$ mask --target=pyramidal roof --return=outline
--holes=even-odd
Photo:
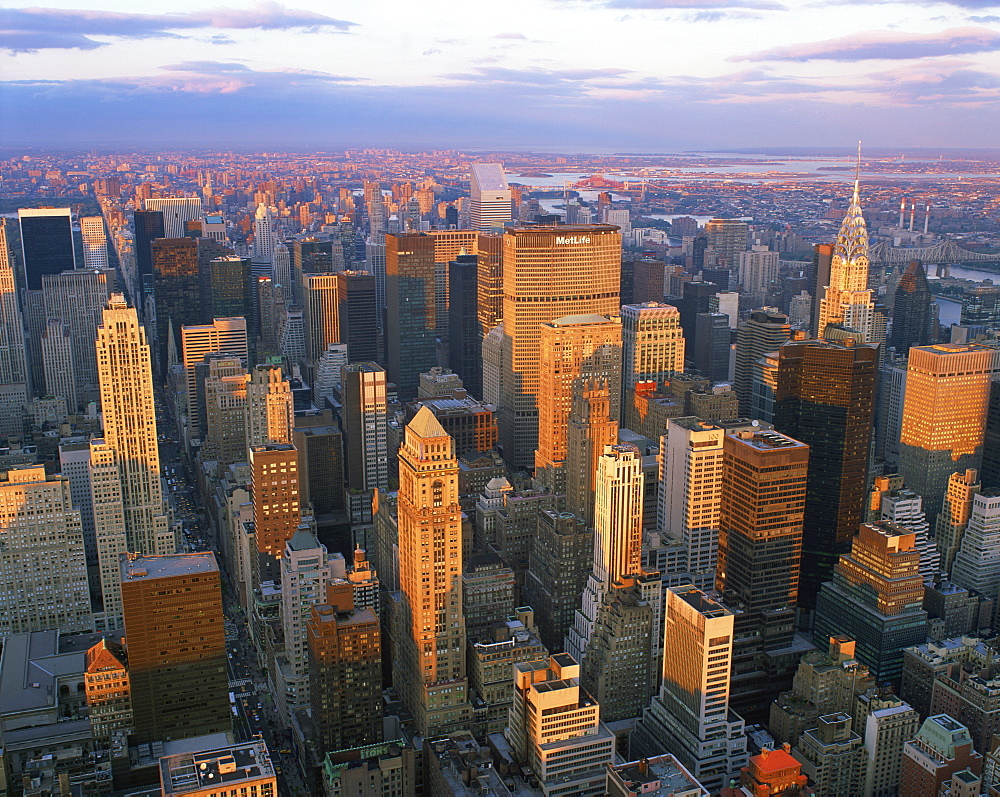
[[[435,415],[426,405],[422,405],[417,413],[407,426],[407,428],[420,438],[428,438],[448,436]]]

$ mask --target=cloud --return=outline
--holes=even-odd
[[[0,9],[0,48],[17,53],[32,52],[43,49],[93,49],[109,44],[92,36],[139,39],[146,38],[179,37],[173,31],[211,28],[284,30],[291,29],[320,30],[346,32],[356,24],[310,11],[287,8],[279,2],[259,2],[247,10],[222,7],[191,12],[163,14],[147,14],[31,7],[27,8]]]
[[[496,34],[491,38],[498,39],[526,40],[529,38],[522,33],[514,32],[508,32]]]
[[[631,70],[614,68],[593,68],[548,70],[544,69],[517,69],[502,67],[477,67],[472,72],[447,74],[443,76],[452,80],[476,83],[493,83],[543,85],[554,85],[583,82],[617,77],[631,73]]]
[[[428,56],[441,54],[443,52],[437,48],[430,48],[423,51],[422,54],[424,56]]]
[[[890,100],[899,104],[924,106],[938,104],[987,108],[1000,106],[1000,76],[992,73],[971,69],[968,62],[957,60],[953,61],[920,62],[873,74],[869,77]]]
[[[986,28],[964,27],[951,29],[929,34],[919,34],[896,31],[868,31],[823,41],[789,45],[730,58],[731,61],[804,61],[816,59],[843,61],[853,61],[873,59],[911,59],[995,51],[1000,50],[1000,33]]]
[[[786,10],[786,6],[774,0],[593,0],[598,4],[613,9],[644,10],[682,10],[707,11],[727,9],[768,10]]]

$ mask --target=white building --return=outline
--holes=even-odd
[[[270,208],[262,203],[256,208],[254,227],[254,260],[259,262],[272,263],[274,258],[274,252],[275,244],[273,226],[273,219]]]
[[[202,218],[202,202],[200,197],[181,197],[179,198],[150,198],[145,200],[145,210],[160,211],[164,214],[164,238],[180,238],[185,237],[185,222]]]
[[[83,253],[83,262],[84,268],[108,268],[109,262],[107,239],[102,216],[80,217],[80,224]]]
[[[494,163],[488,164],[470,164],[471,176],[470,227],[480,232],[501,231],[505,223],[512,221],[512,195],[502,165]]]
[[[986,596],[996,596],[1000,587],[1000,494],[992,492],[975,494],[970,518],[954,561],[951,574],[953,583]]]

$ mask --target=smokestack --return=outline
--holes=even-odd
[[[925,216],[924,226],[923,231],[924,235],[928,235],[930,208],[929,203],[926,207]]]
[[[910,215],[909,226],[909,231],[913,233],[914,229],[915,204],[915,203],[911,203]]]
[[[905,203],[905,197],[901,199],[899,219],[898,228],[902,229],[904,225]]]

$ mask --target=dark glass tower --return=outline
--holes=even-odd
[[[386,341],[389,380],[397,385],[400,401],[409,401],[417,395],[420,374],[427,372],[436,364],[436,338],[439,333],[437,329],[435,263],[435,245],[433,236],[424,234],[396,235],[386,235],[387,328]]]
[[[169,361],[168,345],[172,326],[175,343],[180,341],[179,329],[181,325],[192,325],[202,323],[202,296],[199,284],[198,240],[190,238],[156,239],[152,245],[153,281],[156,321],[156,337],[154,349],[158,373],[165,374]]]
[[[143,287],[143,293],[147,295],[152,292],[152,242],[156,239],[165,237],[163,212],[151,210],[144,211],[136,210],[133,215],[135,235],[134,248],[138,283]],[[142,312],[145,308],[139,297],[134,297],[137,308]]]
[[[482,338],[478,321],[478,279],[479,259],[477,255],[462,254],[449,264],[449,364],[452,370],[459,374],[468,393],[477,398],[482,398]]]
[[[809,285],[808,289],[812,296],[812,335],[818,335],[818,327],[820,315],[820,303],[830,282],[831,266],[834,247],[832,244],[815,244],[813,250],[812,268],[809,274]]]
[[[337,274],[338,316],[341,342],[347,345],[348,361],[352,363],[380,360],[378,344],[376,301],[376,284],[374,275],[366,271],[342,271]]]
[[[41,290],[43,274],[57,274],[65,270],[72,270],[76,268],[73,240],[71,212],[69,208],[46,208],[42,209],[22,209],[18,210],[25,274],[25,287],[29,290]]]
[[[839,556],[846,552],[861,523],[867,483],[867,468],[874,410],[874,391],[878,360],[878,344],[843,344],[822,340],[786,342],[779,350],[774,422],[777,430],[807,444],[811,450],[806,506],[799,605],[811,610],[821,583],[829,579]]]
[[[248,323],[248,331],[252,336],[256,334],[256,330],[252,328],[255,318],[251,288],[251,259],[230,255],[213,259],[208,264],[210,292],[205,322],[210,324],[212,318],[234,317],[238,316],[246,318]]]
[[[983,454],[981,477],[983,489],[1000,489],[1000,382],[995,381],[990,384],[990,393],[984,437]]]
[[[918,261],[912,261],[900,278],[894,295],[891,332],[889,343],[900,354],[905,355],[912,346],[928,345],[932,298],[923,265]]]

